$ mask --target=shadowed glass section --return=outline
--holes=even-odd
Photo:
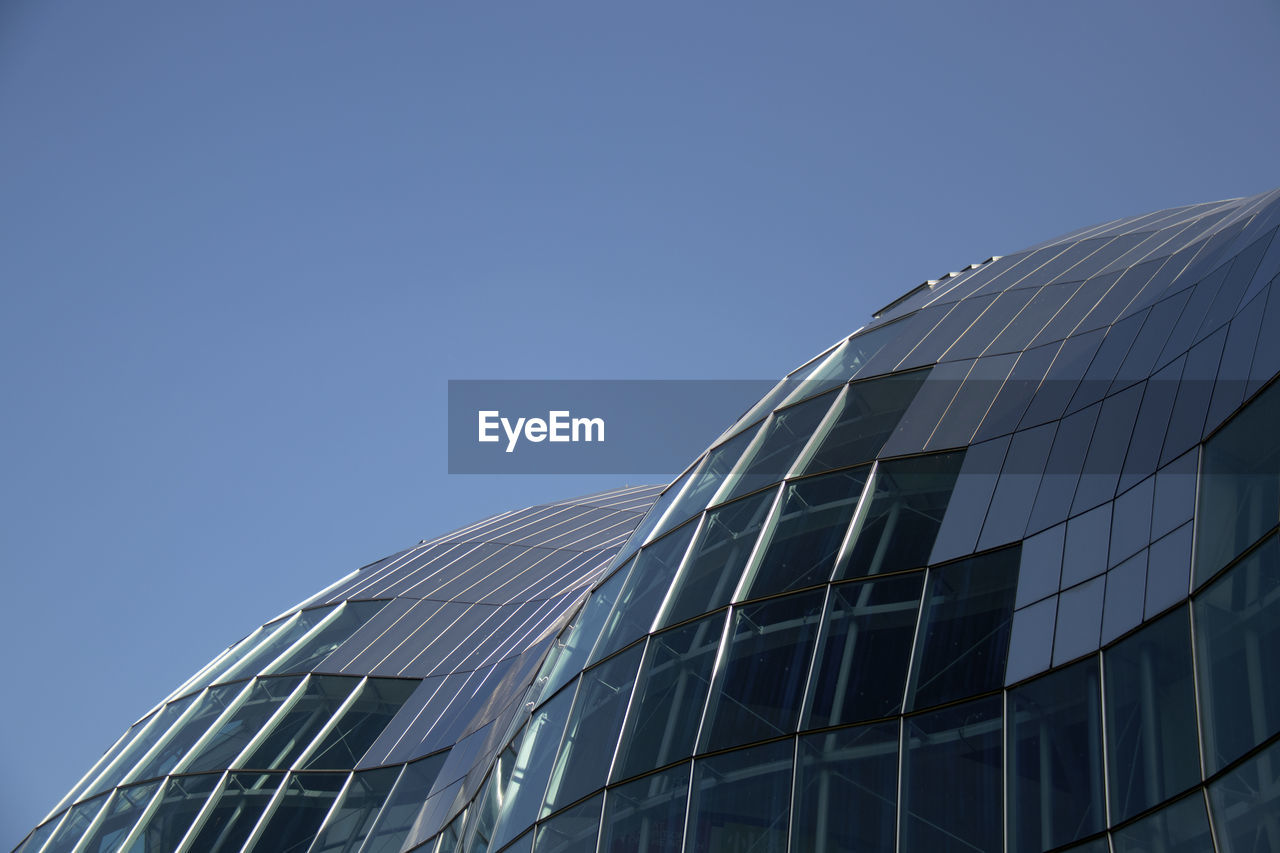
[[[235,758],[262,729],[273,714],[282,707],[302,681],[302,677],[261,678],[254,683],[247,696],[221,724],[205,738],[200,746],[180,766],[183,771],[200,772],[231,767]],[[357,682],[352,678],[343,685],[349,690]]]
[[[668,626],[705,613],[728,604],[742,575],[775,496],[776,489],[748,497],[709,512],[704,520],[702,529],[671,591],[666,611],[660,624]]]
[[[1280,382],[1267,389],[1206,443],[1203,451],[1196,535],[1195,584],[1200,585],[1280,522],[1280,433],[1276,426],[1280,421]]]
[[[1208,789],[1214,824],[1220,848],[1225,853],[1253,853],[1258,850],[1272,853],[1280,848],[1280,828],[1277,824],[1277,817],[1280,813],[1280,742],[1268,747],[1210,785]]]
[[[908,708],[923,708],[999,688],[1003,684],[1021,549],[1013,547],[930,570],[920,616],[920,628],[911,675]]]
[[[782,480],[788,472],[835,400],[838,392],[832,392],[776,412],[767,423],[763,437],[754,448],[749,460],[744,457],[744,462],[732,480],[727,493],[722,499],[727,500],[747,494]]]
[[[923,370],[894,375],[850,385],[840,402],[837,416],[816,447],[809,451],[807,460],[802,469],[804,473],[813,473],[847,467],[871,461],[885,444],[930,372]]]
[[[220,774],[212,773],[193,776],[172,777],[165,781],[158,806],[137,833],[136,840],[126,848],[126,853],[143,853],[147,851],[175,850],[220,780]]]
[[[753,598],[825,583],[831,575],[848,527],[859,502],[869,469],[864,468],[799,480],[784,485],[781,508],[763,546],[745,598]]]
[[[603,795],[596,796],[549,819],[537,828],[533,844],[533,853],[595,853],[601,814]]]
[[[1194,610],[1201,711],[1207,773],[1214,773],[1280,730],[1280,680],[1275,677],[1274,663],[1280,659],[1280,544],[1275,535],[1208,587],[1195,599]]]
[[[346,780],[346,773],[309,773],[291,775],[279,799],[251,849],[265,853],[302,853],[306,851]]]
[[[1096,656],[1010,691],[1008,699],[1007,748],[1008,783],[1009,849],[1013,853],[1037,853],[1104,830],[1105,816],[1099,672]]]
[[[590,663],[600,660],[647,633],[650,629],[675,576],[697,526],[693,521],[641,550],[635,559],[590,658]]]
[[[612,779],[624,779],[682,759],[692,754],[717,653],[720,646],[726,615],[722,612],[653,636],[647,646],[632,704],[620,743]]]
[[[1114,853],[1200,853],[1214,849],[1202,793],[1196,792],[1112,834]]]
[[[1119,822],[1184,790],[1200,780],[1188,614],[1184,607],[1154,622],[1104,652],[1108,764],[1112,821]]]
[[[785,740],[695,761],[687,834],[684,849],[687,853],[713,853],[730,850],[749,850],[755,853],[787,853],[788,818],[792,773],[793,741]]]
[[[791,833],[791,850],[796,851],[823,851],[827,853],[853,853],[857,851],[890,851],[894,849],[898,766],[899,724],[893,721],[801,737],[799,742],[794,801],[794,817]]]
[[[871,491],[861,518],[855,521],[855,537],[849,555],[836,573],[837,579],[855,577],[925,566],[942,521],[964,457],[963,451],[890,461],[877,466],[872,476]]]
[[[1001,698],[995,696],[905,719],[905,753],[902,765],[901,850],[965,853],[1001,850],[1002,837],[1001,756]]]
[[[156,781],[120,789],[115,792],[104,811],[102,819],[80,849],[89,853],[104,853],[118,849],[162,783]]]
[[[397,853],[419,817],[437,776],[448,755],[447,751],[432,755],[409,764],[404,769],[388,797],[367,840],[361,850],[365,853]]]
[[[607,793],[602,825],[601,850],[617,853],[677,853],[681,851],[690,772],[690,766],[686,763],[611,789]]]
[[[820,648],[812,676],[805,728],[817,728],[888,716],[900,711],[925,573],[917,572],[907,575],[838,585],[831,588]]]
[[[362,844],[401,771],[402,767],[396,766],[355,773],[333,812],[309,849],[311,853],[354,853]]]
[[[721,675],[709,701],[699,751],[713,751],[796,731],[807,674],[820,619],[824,595],[823,590],[814,590],[734,609],[732,627]]]
[[[191,853],[227,853],[238,850],[244,845],[284,778],[284,774],[234,773],[228,776],[222,787],[215,795],[215,801],[187,850]]]
[[[308,681],[303,691],[275,721],[269,732],[258,738],[259,743],[248,756],[236,763],[238,767],[267,770],[288,769],[325,725],[360,681],[357,677],[313,676]],[[336,769],[350,769],[356,766],[352,763]]]
[[[556,756],[556,765],[549,784],[542,813],[545,816],[605,785],[642,655],[643,644],[636,644],[624,652],[583,674],[564,737]]]

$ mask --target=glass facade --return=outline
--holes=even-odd
[[[364,567],[228,649],[124,734],[18,850],[503,851],[891,851],[1280,851],[1280,689],[1268,666],[1280,653],[1280,355],[1267,333],[1280,310],[1280,191],[1102,225],[923,284],[873,317],[873,322],[787,377],[668,488],[630,488],[499,516]]]

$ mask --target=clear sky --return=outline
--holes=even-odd
[[[285,608],[367,561],[492,513],[614,486],[618,477],[448,476],[445,455],[446,380],[470,378],[764,378],[782,375],[916,283],[1085,225],[1169,206],[1257,193],[1280,185],[1280,5],[1262,0],[1086,0],[1077,3],[441,2],[78,2],[11,0],[0,5],[0,499],[6,684],[0,710],[0,849],[16,843],[129,724],[216,652]]]

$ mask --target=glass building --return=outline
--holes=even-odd
[[[1280,650],[1280,190],[1256,197],[1172,209],[1090,228],[923,283],[874,315],[873,322],[787,376],[667,488],[628,489],[499,516],[367,566],[232,646],[124,734],[18,849],[22,851],[390,851],[556,853],[679,851],[942,851],[1148,853],[1280,851],[1280,681],[1268,668]]]

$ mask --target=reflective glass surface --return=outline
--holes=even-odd
[[[715,853],[719,851],[739,849],[773,853],[786,853],[792,771],[793,741],[785,740],[695,760],[687,831],[684,848],[687,853]]]

